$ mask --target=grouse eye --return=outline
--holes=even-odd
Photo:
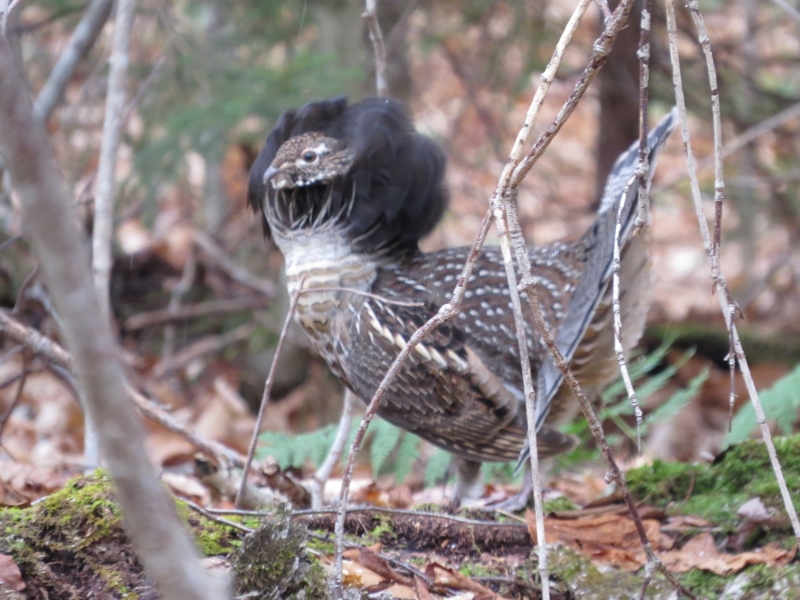
[[[302,159],[307,163],[312,163],[317,159],[317,155],[314,151],[308,150],[302,154]]]

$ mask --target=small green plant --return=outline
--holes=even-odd
[[[641,405],[645,404],[648,397],[661,390],[675,374],[695,353],[695,349],[689,349],[674,363],[659,369],[674,340],[668,337],[658,348],[651,353],[630,361],[628,367],[631,378],[634,382],[637,399]],[[609,420],[618,428],[622,435],[633,440],[637,440],[637,431],[626,422],[624,416],[632,414],[632,409],[622,380],[618,380],[605,389],[602,395],[603,407],[599,414],[600,421]],[[674,392],[663,404],[644,418],[641,430],[642,437],[646,434],[650,426],[667,419],[677,413],[695,397],[708,377],[709,369],[705,368],[689,382],[687,386]],[[585,419],[579,419],[567,429],[582,440],[588,440],[591,436]],[[570,463],[589,458],[586,451],[579,446],[571,455]],[[621,435],[612,433],[606,437],[611,445],[619,443]]]
[[[792,431],[792,427],[797,417],[797,412],[800,407],[800,364],[794,370],[777,381],[771,388],[760,392],[759,397],[767,418],[775,421],[781,432],[785,435],[789,435]],[[749,402],[740,409],[733,420],[730,433],[725,438],[723,448],[742,442],[750,436],[756,424],[755,411]]]
[[[298,434],[289,434],[282,432],[266,432],[260,436],[260,442],[257,456],[260,460],[270,455],[282,469],[291,468],[298,468],[309,464],[316,468],[323,462],[333,442],[337,428],[336,424],[330,424],[316,431]],[[381,419],[375,419],[367,431],[364,442],[369,448],[374,478],[390,469],[394,472],[396,481],[401,482],[407,475],[419,455],[421,440],[416,436],[404,431]],[[353,422],[346,448],[352,445],[359,423]],[[345,451],[342,458],[343,463],[348,456]]]

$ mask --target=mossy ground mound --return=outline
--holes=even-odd
[[[790,526],[766,448],[760,440],[751,440],[732,447],[720,454],[713,463],[696,465],[658,461],[646,466],[629,471],[626,476],[630,490],[637,500],[663,508],[674,514],[694,514],[710,521],[723,533],[733,533],[740,521],[737,512],[744,503],[758,497],[777,518],[770,527],[777,531],[788,531]],[[796,508],[800,507],[800,434],[795,436],[774,438],[776,449],[788,487]]]
[[[20,569],[27,587],[26,595],[31,598],[46,598],[135,597],[146,587],[144,573],[129,544],[121,524],[121,515],[114,500],[113,488],[107,475],[101,474],[73,479],[62,489],[30,507],[20,509],[10,508],[0,511],[0,551],[13,557]]]
[[[0,552],[11,555],[21,570],[26,587],[25,594],[28,598],[48,598],[52,600],[88,598],[125,598],[152,597],[151,588],[125,534],[112,483],[106,473],[99,471],[94,474],[73,479],[61,490],[26,508],[7,508],[0,511]],[[179,511],[192,527],[198,545],[206,556],[226,555],[239,543],[240,533],[190,512],[185,505],[179,505]]]

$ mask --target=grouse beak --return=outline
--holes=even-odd
[[[270,165],[263,175],[262,181],[264,185],[271,184],[273,188],[277,190],[285,187],[289,187],[291,182],[290,179],[282,168]]]

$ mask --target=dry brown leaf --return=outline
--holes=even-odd
[[[633,571],[645,564],[646,560],[635,525],[628,515],[602,514],[576,519],[567,519],[545,518],[546,536],[548,543],[560,542],[587,555],[594,561],[615,566],[627,570]],[[647,519],[643,521],[646,534],[653,547],[660,550],[670,549],[673,542],[671,538],[661,534],[658,521]],[[526,520],[532,539],[536,540],[534,514],[529,510],[526,516]]]
[[[385,579],[380,575],[365,567],[356,561],[350,560],[343,560],[342,564],[343,582],[345,586],[368,589],[374,588],[384,583]]]
[[[19,568],[14,560],[11,556],[4,554],[0,554],[0,588],[7,588],[19,592],[26,588],[26,584],[24,582]]]
[[[434,600],[428,589],[424,581],[418,577],[415,577],[414,585],[414,589],[417,595],[417,600]]]
[[[382,576],[385,580],[408,586],[412,585],[412,580],[398,573],[382,558],[372,548],[360,548],[358,551],[358,562],[372,571]]]
[[[244,418],[251,422],[251,417],[246,403],[223,378],[219,377],[214,380],[212,389],[207,390],[204,396],[204,407],[195,421],[193,428],[197,435],[223,443],[241,452],[246,452],[250,436],[242,436],[240,430],[237,426],[240,420]]]
[[[152,462],[161,467],[172,466],[191,462],[196,451],[195,446],[185,438],[179,434],[159,426],[152,428],[145,439],[147,454]]]
[[[171,490],[175,494],[185,498],[189,498],[196,503],[204,506],[209,504],[211,497],[209,490],[196,478],[188,475],[167,472],[162,474],[161,479]]]
[[[394,486],[389,490],[388,500],[390,507],[406,509],[412,507],[412,494],[409,486],[405,484]]]
[[[356,490],[351,494],[352,502],[356,504],[368,504],[378,506],[384,506],[387,504],[384,500],[382,491],[374,481],[369,484]]]
[[[69,477],[77,472],[70,473],[51,467],[0,461],[0,497],[2,504],[10,506],[23,504],[37,499],[53,492],[63,487]]]
[[[748,565],[755,564],[764,564],[772,566],[785,566],[795,557],[797,548],[786,550],[778,543],[770,543],[757,550],[735,554],[721,553],[717,548],[712,535],[707,532],[690,539],[680,550],[675,550],[661,554],[662,560],[669,569],[676,572],[684,572],[694,569],[707,570],[719,575],[726,576],[738,572]]]
[[[433,581],[435,585],[473,593],[475,600],[505,600],[504,598],[488,588],[474,581],[458,572],[443,566],[437,563],[430,563],[425,570],[425,574]]]
[[[392,598],[399,599],[417,600],[418,596],[414,589],[406,585],[394,584],[382,591],[391,595]]]

